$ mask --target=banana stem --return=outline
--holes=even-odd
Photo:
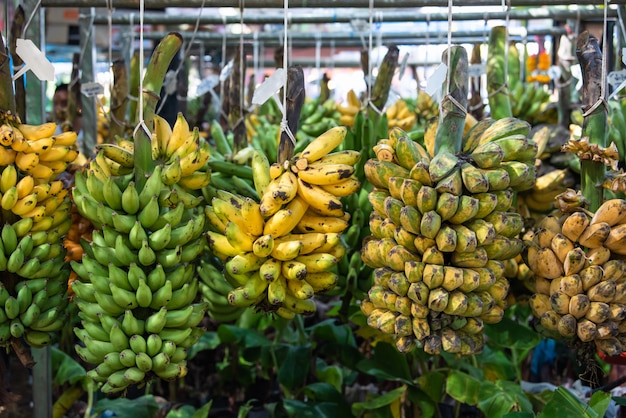
[[[460,46],[453,46],[443,52],[442,61],[447,64],[449,60],[449,66],[446,79],[443,85],[443,97],[441,103],[441,109],[439,117],[439,122],[436,134],[434,150],[436,155],[441,152],[445,151],[456,154],[462,150],[462,140],[465,123],[469,83],[468,72],[468,57],[466,49]]]
[[[242,104],[243,98],[243,85],[242,74],[245,74],[246,70],[245,53],[242,45],[237,47],[234,57],[232,71],[229,78],[229,85],[228,98],[229,108],[228,117],[229,125],[233,132],[233,154],[247,146],[247,132],[245,126],[243,108]]]
[[[15,97],[13,93],[13,86],[11,73],[10,69],[8,52],[3,40],[0,36],[0,110],[11,111],[11,113],[15,114],[16,105],[15,101]]]
[[[509,47],[506,44],[506,27],[502,26],[495,26],[490,32],[488,48],[487,70],[487,88],[491,117],[495,120],[512,116],[512,111],[509,96],[509,90],[506,81],[507,75],[505,71],[505,49]]]
[[[287,124],[294,137],[298,129],[300,116],[305,99],[304,76],[301,66],[293,66],[288,68],[286,90],[286,99],[285,108]],[[285,161],[293,157],[295,145],[285,131],[282,130],[277,153],[277,162],[282,164]]]
[[[25,13],[23,8],[21,5],[16,8],[13,18],[10,30],[11,31],[10,44],[10,53],[13,60],[13,65],[15,69],[23,64],[23,60],[16,54],[16,43],[17,39],[22,37],[23,29],[25,22]],[[26,97],[24,81],[25,79],[25,75],[21,75],[15,82],[15,88],[16,114],[23,120],[25,120],[26,113]]]
[[[128,72],[125,63],[124,59],[119,59],[113,62],[112,67],[114,82],[111,91],[110,134],[109,142],[113,142],[116,136],[123,136],[124,134],[126,114],[128,102],[129,88]]]
[[[583,81],[582,98],[584,117],[582,135],[589,138],[589,142],[602,148],[606,147],[607,121],[607,111],[604,99],[604,89],[602,83],[604,79],[602,72],[602,53],[597,38],[588,32],[584,32],[579,35],[577,42],[576,53],[582,69]],[[583,195],[589,202],[589,210],[595,212],[603,202],[604,193],[601,186],[605,176],[605,167],[603,163],[590,160],[581,160],[581,187]]]
[[[374,121],[374,130],[377,131],[378,121],[381,115],[377,111],[382,112],[384,107],[387,102],[392,81],[398,63],[399,53],[399,49],[394,45],[390,45],[378,69],[378,74],[374,83],[371,89],[371,106],[369,106],[368,117]]]
[[[157,104],[160,98],[160,94],[166,73],[172,60],[179,50],[182,45],[182,36],[177,33],[171,32],[162,39],[155,49],[148,64],[143,81],[143,114],[143,120],[149,132],[154,131],[154,117]],[[152,172],[155,164],[152,159],[150,134],[140,127],[137,131],[135,139],[135,149],[134,153],[135,163],[135,183],[138,190],[141,190],[146,180],[146,175]]]
[[[137,122],[137,109],[139,90],[140,73],[139,64],[140,62],[138,53],[135,53],[131,59],[130,66],[129,90],[130,97],[136,98],[130,101],[129,110],[129,121],[131,126],[135,126]]]

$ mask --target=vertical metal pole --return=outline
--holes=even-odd
[[[81,86],[95,81],[95,47],[93,19],[95,15],[95,8],[79,8],[79,21],[81,61]],[[94,152],[97,141],[97,119],[96,96],[85,96],[81,91],[82,109],[82,133],[83,139],[80,145],[82,152],[89,157]]]
[[[52,381],[50,348],[31,349],[35,365],[32,369],[34,413],[34,417],[52,417]],[[45,103],[46,97],[45,93],[46,83],[38,79],[30,70],[26,75],[26,122],[30,124],[42,124],[45,120]],[[33,14],[32,20],[25,33],[25,39],[30,39],[45,53],[44,8],[38,7],[37,0],[25,0],[25,10],[27,19]]]

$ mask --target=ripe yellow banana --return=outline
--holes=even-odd
[[[347,128],[344,126],[339,126],[330,129],[313,140],[301,153],[301,158],[305,158],[309,163],[313,163],[329,153],[342,143],[347,133]]]

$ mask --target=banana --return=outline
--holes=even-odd
[[[301,153],[300,157],[306,159],[308,163],[312,163],[320,159],[332,151],[343,142],[347,133],[347,128],[344,126],[339,126],[330,129],[319,136],[306,146]]]
[[[344,181],[352,176],[354,172],[354,166],[343,164],[328,164],[316,163],[314,164],[310,164],[303,170],[299,170],[297,174],[298,178],[303,181],[310,184],[323,186],[324,185],[332,185]]]
[[[600,223],[591,224],[582,232],[578,238],[578,242],[579,244],[588,248],[596,248],[602,246],[604,242],[608,237],[611,231],[609,224],[605,222],[598,222]]]
[[[574,212],[567,217],[563,222],[562,227],[562,233],[569,239],[574,242],[578,242],[580,237],[590,224],[590,220],[585,213],[581,212]]]

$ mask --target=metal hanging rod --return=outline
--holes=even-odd
[[[288,8],[327,8],[331,9],[340,8],[369,8],[370,0],[291,0]],[[41,5],[45,7],[108,7],[112,2],[105,0],[42,0]],[[151,0],[144,5],[146,9],[154,8],[181,7],[200,8],[203,4],[203,0],[178,0],[174,2],[170,0]],[[541,6],[570,5],[572,1],[566,0],[512,0],[511,6]],[[253,9],[284,8],[284,0],[246,0],[244,7]],[[416,7],[448,7],[448,0],[402,0],[402,6],[407,8]],[[502,4],[501,0],[457,0],[454,6],[497,6]],[[112,5],[116,8],[124,8],[139,9],[140,0],[113,0]],[[232,0],[204,0],[204,7],[235,7],[237,3]],[[373,3],[375,8],[398,8],[398,0],[377,0]],[[602,5],[604,0],[577,0],[576,5]],[[611,4],[626,4],[626,0],[614,0]]]
[[[600,19],[604,17],[604,11],[599,8],[576,10],[549,8],[510,10],[509,18],[515,20],[554,19]],[[341,9],[335,11],[323,10],[305,14],[295,14],[289,17],[290,22],[294,24],[348,23],[355,20],[369,21],[369,12],[361,10],[357,11],[349,11]],[[409,22],[448,21],[448,12],[425,13],[414,10],[376,10],[375,22]],[[194,24],[199,17],[190,15],[166,15],[162,13],[144,13],[144,24]],[[461,12],[453,13],[452,17],[454,21],[462,21],[503,20],[507,17],[505,12]],[[281,24],[285,21],[282,13],[261,14],[244,10],[243,21],[249,24]],[[221,16],[218,12],[200,16],[199,24],[207,24],[240,23],[240,15]],[[112,24],[138,24],[138,18],[127,11],[117,11],[112,14],[111,19]],[[97,14],[94,19],[94,24],[105,25],[109,23],[108,15],[104,14]],[[609,18],[615,18],[618,14],[616,8],[609,8],[607,12]]]
[[[347,46],[352,45],[361,46],[363,41],[359,34],[351,32],[330,32],[313,35],[308,33],[294,33],[289,35],[290,42],[295,46],[306,45],[315,45],[318,40],[328,45],[331,41],[335,42],[335,46]],[[390,32],[383,34],[382,38],[384,43],[394,43],[404,45],[429,44],[438,44],[447,42],[447,33],[441,32],[429,33],[428,39],[424,34],[418,34],[414,32]],[[473,42],[481,42],[485,40],[486,31],[455,31],[452,36],[456,44],[461,39],[471,40]],[[224,38],[223,34],[211,32],[199,32],[195,34],[195,41],[211,45],[221,45]],[[282,33],[261,32],[256,34],[256,39],[266,46],[274,44],[283,45]],[[531,30],[527,31],[527,36],[558,36],[566,33],[565,28],[551,27],[552,28]],[[162,39],[167,32],[145,32],[144,39]],[[226,42],[232,44],[240,43],[240,35],[231,34],[226,36]],[[189,40],[193,37],[193,32],[180,32],[184,39]],[[251,42],[255,39],[252,34],[245,34],[243,38],[245,42]],[[510,34],[510,40],[520,40],[522,35],[516,34]]]

